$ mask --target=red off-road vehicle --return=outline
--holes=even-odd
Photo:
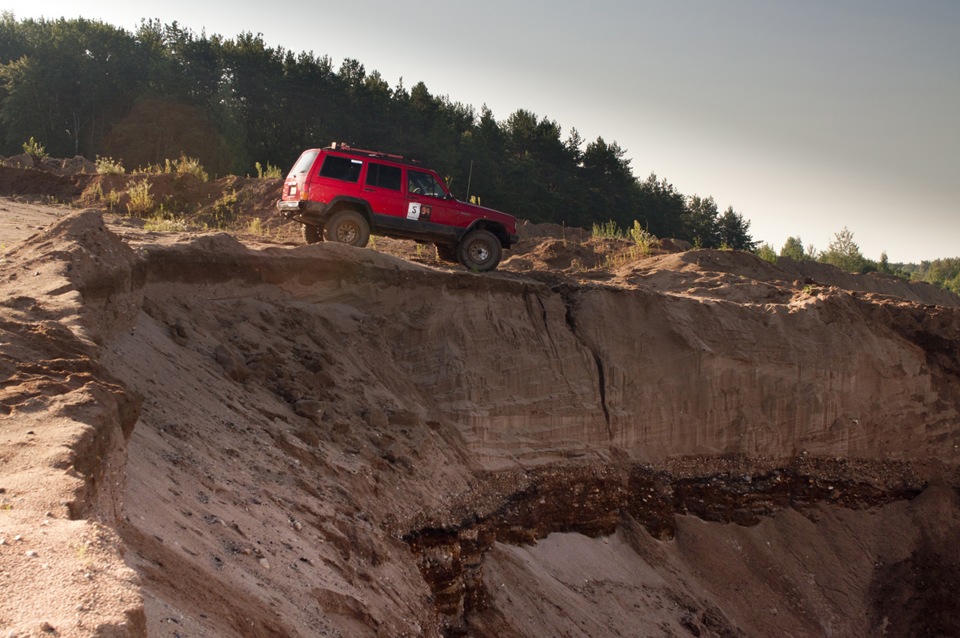
[[[435,244],[440,259],[461,264],[475,271],[490,271],[500,263],[503,248],[509,248],[517,243],[516,219],[510,215],[455,199],[436,173],[399,156],[334,144],[329,147],[304,151],[285,179],[281,198],[276,205],[281,214],[302,224],[302,233],[306,242],[333,241],[364,247],[371,233]]]

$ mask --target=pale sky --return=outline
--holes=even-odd
[[[0,8],[13,11],[16,17],[86,17],[133,31],[144,17],[230,38],[242,32],[262,33],[267,45],[331,56],[336,68],[345,57],[354,58],[395,86],[401,76],[407,89],[422,80],[431,92],[479,108],[486,103],[499,121],[521,108],[557,121],[565,137],[573,127],[589,142],[600,136],[625,148],[638,178],[654,172],[688,195],[714,196],[721,211],[730,206],[750,220],[752,236],[779,249],[791,234],[822,250],[844,225],[852,231],[864,255],[875,260],[885,250],[893,263],[960,256],[960,4],[957,0],[657,0],[595,0],[591,2],[500,0],[481,2],[386,2],[368,0],[268,3],[243,0],[227,4],[174,0],[152,3],[106,0],[94,3],[0,0]]]

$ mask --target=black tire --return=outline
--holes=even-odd
[[[499,264],[502,253],[501,245],[498,238],[492,233],[481,228],[470,232],[462,238],[457,247],[457,256],[460,263],[468,269],[479,272],[484,272],[492,270]]]
[[[324,236],[327,241],[342,243],[357,247],[363,247],[367,245],[370,233],[370,228],[366,219],[357,211],[346,209],[334,214],[324,226]]]
[[[321,228],[315,225],[309,224],[301,224],[301,233],[302,237],[307,244],[314,244],[323,241],[323,234]]]
[[[435,244],[437,260],[440,261],[452,263],[458,263],[458,260],[456,247],[443,244]]]

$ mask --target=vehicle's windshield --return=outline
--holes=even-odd
[[[297,175],[306,173],[311,167],[320,151],[316,150],[310,150],[312,151],[307,151],[302,154],[288,174],[287,177],[291,177]]]

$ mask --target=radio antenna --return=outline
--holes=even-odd
[[[472,177],[472,173],[474,161],[471,159],[468,175],[468,181],[467,185],[465,201],[470,203],[470,192]]]

